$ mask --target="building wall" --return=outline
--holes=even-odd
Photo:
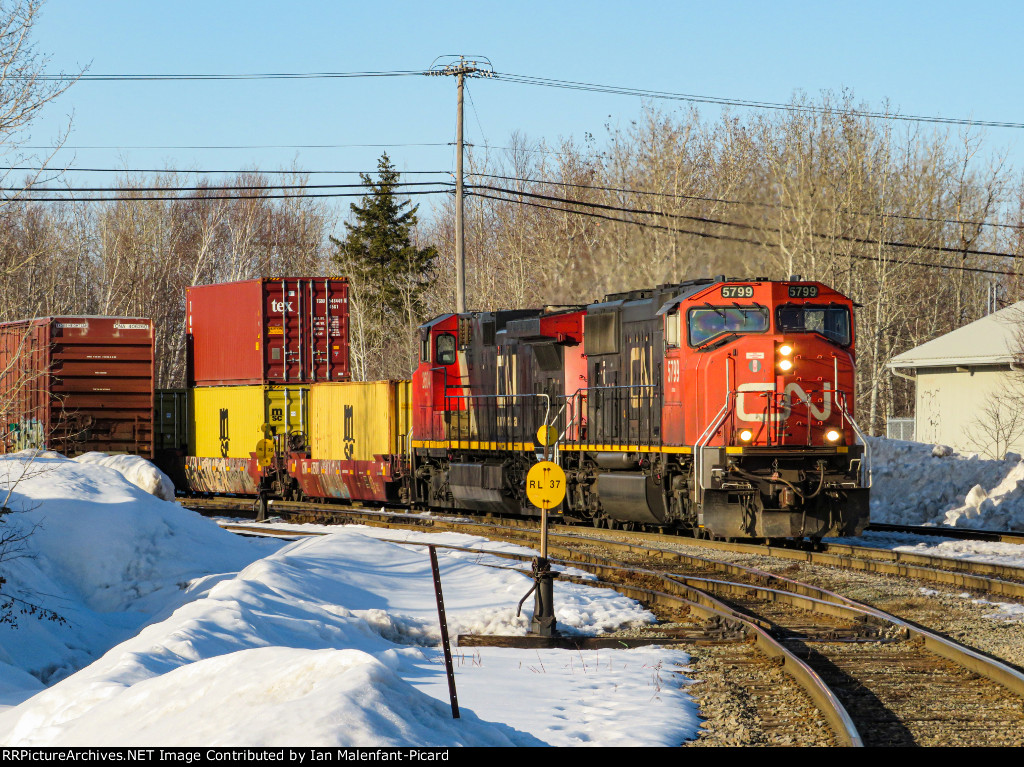
[[[961,452],[978,452],[987,457],[1001,457],[1008,450],[1024,454],[1024,372],[1011,370],[1008,365],[959,369],[953,367],[918,369],[916,397],[916,441],[946,444]]]

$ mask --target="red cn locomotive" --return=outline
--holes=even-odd
[[[535,436],[542,425],[554,426],[560,438],[553,449],[568,478],[564,515],[602,526],[690,528],[700,536],[790,538],[860,534],[868,521],[868,489],[862,481],[862,449],[853,417],[854,367],[853,303],[822,283],[717,277],[611,295],[601,303],[582,306],[441,316],[420,329],[421,359],[412,382],[413,431],[404,497],[430,507],[537,514],[526,498],[523,479],[542,449]]]

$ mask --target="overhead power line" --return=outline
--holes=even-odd
[[[744,223],[691,215],[671,213],[573,200],[566,198],[484,185],[474,185],[470,189],[482,189],[502,194],[520,196],[601,210],[659,217],[756,231],[773,232],[769,228]],[[933,251],[961,255],[972,255],[1011,258],[1024,258],[1024,255],[994,251],[924,244],[874,238],[863,238],[844,235],[833,235],[811,231],[810,236],[831,241],[849,242],[857,244],[875,245]]]
[[[795,210],[796,206],[773,202],[729,199],[649,190],[634,188],[583,184],[541,179],[524,178],[472,172],[471,176],[542,185],[565,187],[673,199],[677,199],[724,204],[777,209]],[[1024,225],[972,220],[951,219],[884,212],[858,211],[843,211],[849,214],[863,217],[886,218],[958,225],[993,227],[997,228],[1024,229]]]
[[[48,74],[33,76],[22,76],[11,75],[7,78],[13,80],[75,81],[215,81],[234,80],[286,80],[309,79],[331,79],[399,77],[425,74],[422,70],[393,70],[387,71],[285,73],[243,73],[149,74]]]
[[[215,174],[236,175],[247,174],[270,175],[312,175],[316,174],[337,175],[375,175],[379,169],[367,170],[286,170],[242,169],[220,169],[128,168],[79,168],[16,166],[0,167],[0,172],[17,170],[40,173],[52,172],[57,173],[83,172],[98,173],[144,173],[167,174]],[[451,170],[423,171],[413,171],[403,170],[400,175],[451,175]]]
[[[511,73],[495,73],[491,76],[508,83],[663,100],[680,101],[713,105],[805,113],[823,113],[834,112],[877,119],[950,125],[1019,129],[1024,128],[1024,123],[1009,121],[917,115],[907,115],[885,111],[838,109],[830,107],[657,90],[638,87],[603,84]],[[351,72],[263,73],[78,74],[63,73],[28,76],[10,75],[11,80],[38,80],[68,82],[227,81],[346,79],[419,76],[437,74],[437,66],[427,70],[357,71]]]
[[[273,175],[374,175],[378,170],[316,170],[294,169],[269,170],[261,169],[127,168],[0,166],[0,172],[11,171],[24,171],[32,173],[117,173],[122,174],[143,173],[181,175],[240,175],[244,174]],[[476,177],[537,185],[589,190],[646,197],[664,198],[773,209],[795,210],[796,206],[781,203],[750,200],[742,200],[650,190],[641,188],[576,183],[553,180],[482,173],[470,173]],[[1024,229],[1024,225],[998,222],[910,215],[879,211],[844,211],[845,214],[871,218],[879,218],[1018,230]],[[451,177],[454,173],[450,170],[421,171],[417,170],[403,170],[400,175],[441,175]],[[506,147],[492,147],[502,149]]]
[[[760,109],[808,113],[839,113],[877,119],[985,127],[1023,129],[1024,123],[1006,121],[984,120],[918,115],[906,115],[890,112],[833,108],[822,106],[763,101],[653,90],[641,88],[608,85],[516,74],[498,73],[495,78],[506,82],[564,89],[604,93],[662,100],[671,100]]]
[[[748,238],[694,231],[655,223],[615,217],[595,212],[572,210],[527,200],[511,200],[476,191],[471,189],[467,194],[474,196],[565,213],[663,231],[675,234],[686,234],[703,238],[742,243],[765,247],[766,243]],[[835,255],[859,260],[863,260],[900,266],[907,265],[986,274],[1019,277],[1024,276],[1011,271],[947,264],[939,264],[903,259],[889,259],[853,253],[843,252]]]
[[[420,143],[360,143],[338,144],[319,144],[259,145],[170,145],[163,146],[149,145],[63,145],[55,149],[68,150],[236,150],[259,149],[324,149],[347,148],[383,148],[406,147],[450,147],[451,142],[422,142]],[[43,150],[54,150],[55,146],[25,146],[24,149]]]
[[[70,203],[97,202],[202,202],[214,200],[275,199],[318,198],[346,198],[366,196],[367,191],[360,192],[344,192],[301,194],[290,194],[278,193],[246,195],[206,195],[195,197],[167,196],[135,196],[123,194],[118,196],[78,198],[69,196],[51,197],[21,197],[13,196],[0,198],[0,202],[66,202]],[[412,190],[399,192],[402,196],[448,194],[452,191],[450,187],[431,190]]]
[[[268,190],[294,190],[300,192],[307,189],[320,189],[367,188],[365,183],[352,183],[348,184],[285,184],[269,185],[259,184],[187,186],[123,187],[0,187],[0,191],[13,192],[22,192],[30,194],[41,193],[82,193],[86,192],[99,193],[119,192],[123,193],[132,192],[186,192]],[[438,181],[427,181],[423,182],[399,182],[389,185],[394,189],[398,189],[400,194],[405,194],[398,188],[409,187],[437,186],[451,183]]]

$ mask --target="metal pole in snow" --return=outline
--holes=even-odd
[[[430,555],[439,620],[440,629],[446,669],[453,719],[460,719],[455,682],[452,658],[446,620],[438,562],[435,547],[431,544],[428,548]]]

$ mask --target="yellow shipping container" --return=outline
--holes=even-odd
[[[312,459],[357,460],[373,460],[375,455],[401,454],[407,450],[407,440],[412,425],[409,381],[387,381],[314,384],[311,388],[310,443]]]
[[[270,423],[276,434],[307,433],[310,396],[309,386],[254,385],[236,386],[197,387],[190,390],[190,404],[189,443],[191,456],[248,458],[263,437],[262,425]]]

